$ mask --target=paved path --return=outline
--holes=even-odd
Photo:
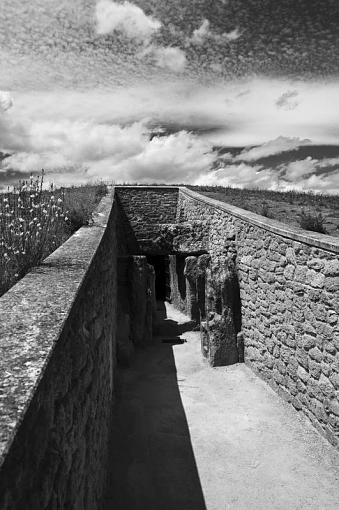
[[[121,371],[119,395],[116,410],[114,437],[111,455],[111,472],[105,510],[328,510],[337,510],[339,506],[339,454],[317,432],[304,417],[289,406],[243,364],[213,369],[207,366],[200,356],[199,334],[185,331],[189,328],[186,317],[167,305],[167,319],[161,324],[160,335],[154,345],[138,352],[132,366]]]

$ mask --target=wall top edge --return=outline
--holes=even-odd
[[[170,186],[160,185],[159,186],[153,185],[114,185],[115,190],[116,189],[123,189],[125,188],[130,189],[134,189],[138,190],[143,189],[151,189],[164,190],[162,189],[169,190],[174,190],[179,191],[180,187],[178,186],[174,186],[168,185]]]
[[[261,216],[255,213],[251,212],[212,198],[208,197],[184,187],[179,187],[180,192],[194,200],[229,213],[256,226],[286,238],[339,254],[339,239],[334,237],[314,232],[304,230],[300,228],[286,225],[284,223]]]
[[[63,329],[101,241],[112,210],[113,200],[113,192],[101,200],[95,212],[93,225],[81,228],[38,266],[31,271],[0,298],[0,393],[2,397],[0,401],[0,468],[3,463],[7,453],[45,371],[57,341]]]

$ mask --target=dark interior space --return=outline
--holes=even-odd
[[[206,316],[206,280],[204,275],[202,275],[198,277],[197,284],[197,292],[199,311],[200,317],[200,321],[205,320]]]
[[[148,263],[152,265],[155,270],[155,287],[156,297],[157,301],[165,301],[170,299],[171,290],[170,287],[169,264],[168,256],[162,255],[159,256],[147,255],[147,259]]]
[[[206,510],[206,507],[193,450],[186,416],[179,389],[173,346],[185,342],[179,337],[182,333],[191,329],[192,325],[189,319],[183,325],[167,318],[164,303],[159,303],[157,315],[157,327],[158,335],[154,343],[146,349],[137,349],[132,364],[128,367],[119,367],[116,390],[117,399],[114,407],[112,441],[110,447],[110,461],[106,495],[102,506],[103,510],[189,510]]]
[[[185,264],[185,260],[186,256],[184,255],[176,255],[176,269],[178,285],[178,289],[180,294],[181,299],[184,301],[186,298],[186,281],[184,273]]]
[[[232,294],[233,292],[233,315],[236,332],[237,333],[241,332],[242,326],[242,319],[241,306],[240,287],[237,272],[234,272],[233,279]]]

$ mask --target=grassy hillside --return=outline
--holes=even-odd
[[[273,191],[254,189],[246,189],[230,188],[214,186],[186,186],[209,197],[218,200],[226,202],[233,205],[282,222],[287,224],[322,233],[326,233],[332,236],[339,237],[339,195],[331,195],[292,191],[284,192]]]

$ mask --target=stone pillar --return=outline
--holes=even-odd
[[[198,302],[197,282],[198,276],[197,257],[193,256],[188,256],[190,257],[186,257],[185,262],[184,274],[186,278],[186,305],[187,313],[191,319],[199,323],[200,321],[200,316]]]
[[[237,334],[240,330],[240,302],[238,299],[238,291],[236,271],[235,265],[232,259],[226,258],[224,265],[220,268],[220,260],[207,271],[207,309],[206,322],[201,329],[202,351],[204,355],[212,366],[221,366],[233,364],[239,361],[238,347],[237,342]]]
[[[197,262],[197,292],[198,302],[200,321],[205,320],[206,316],[206,275],[207,269],[210,263],[211,258],[209,254],[203,254],[198,257]]]

